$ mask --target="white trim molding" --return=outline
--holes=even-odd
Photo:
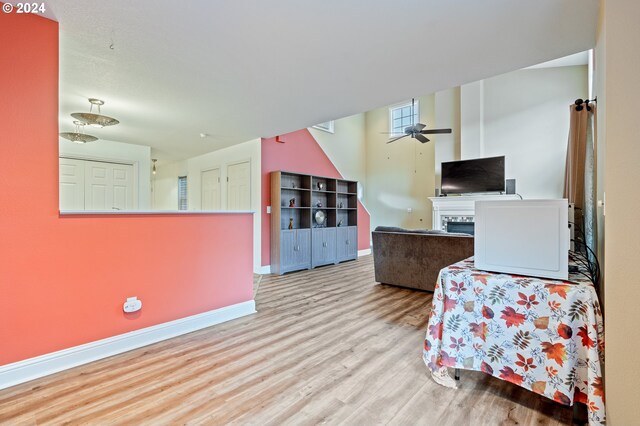
[[[358,253],[358,257],[364,256],[366,255],[370,255],[372,252],[371,248],[367,248],[369,249],[359,250]]]
[[[254,273],[261,275],[270,274],[271,274],[271,266],[269,265],[264,265],[266,266],[261,266],[254,269]]]
[[[47,354],[9,364],[0,367],[0,389],[6,388],[78,366],[145,346],[188,333],[248,315],[256,313],[254,299],[199,314],[137,330]]]

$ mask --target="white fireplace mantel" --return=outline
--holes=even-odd
[[[429,197],[432,203],[432,228],[437,229],[446,230],[446,223],[443,223],[443,218],[455,218],[455,221],[473,221],[475,214],[475,202],[480,200],[484,201],[499,200],[517,200],[521,198],[517,195],[495,194],[486,194],[484,195],[471,195],[455,196]]]

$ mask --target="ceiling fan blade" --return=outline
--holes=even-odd
[[[430,141],[430,140],[421,134],[420,133],[416,133],[414,137],[422,143],[426,143]]]
[[[422,130],[426,127],[426,125],[421,123],[418,123],[413,126],[415,130],[415,132],[420,132]]]
[[[419,132],[422,134],[448,134],[452,133],[452,130],[450,129],[429,129],[427,130],[423,130]]]
[[[405,135],[397,137],[388,141],[387,144],[394,142],[407,136],[408,136],[406,133]]]

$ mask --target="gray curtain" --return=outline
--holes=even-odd
[[[564,191],[564,197],[576,205],[576,238],[584,232],[584,242],[595,251],[596,233],[596,170],[594,150],[595,118],[596,105],[590,102],[591,112],[585,107],[578,111],[575,104],[570,105],[570,123],[565,174]]]

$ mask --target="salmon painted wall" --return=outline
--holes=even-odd
[[[276,142],[275,138],[262,139],[262,257],[262,266],[270,265],[270,215],[266,213],[266,207],[271,205],[270,182],[270,172],[279,170],[337,178],[343,178],[312,135],[307,129],[296,131],[279,137],[284,143]],[[358,204],[358,250],[370,249],[370,218],[369,214],[359,201]]]
[[[252,215],[124,215],[58,216],[58,23],[43,18],[15,14],[0,14],[0,127],[2,134],[0,145],[0,313],[0,366],[5,364],[238,303],[252,300]],[[138,296],[143,302],[143,310],[134,314],[124,314],[121,307],[127,296]]]

